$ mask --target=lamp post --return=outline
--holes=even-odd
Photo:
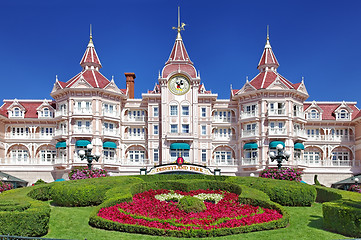
[[[290,151],[283,151],[283,146],[282,144],[278,144],[276,147],[277,151],[277,156],[274,152],[270,152],[269,155],[272,161],[276,160],[278,164],[277,163],[278,169],[281,169],[282,163],[283,159],[284,160],[288,161],[289,157],[290,157],[291,153]]]
[[[358,186],[359,180],[359,178],[355,178],[354,180],[357,187]]]
[[[89,170],[91,170],[92,162],[94,160],[98,162],[99,159],[101,154],[98,152],[97,152],[93,155],[91,154],[93,147],[92,143],[87,145],[87,150],[81,150],[79,151],[79,155],[82,161],[83,159],[84,161],[85,157],[88,163],[87,164]]]

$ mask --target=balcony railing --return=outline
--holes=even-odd
[[[269,135],[285,135],[286,133],[286,128],[269,128]]]
[[[231,140],[235,140],[235,137],[232,135],[224,135],[214,134],[213,136],[213,140],[227,140],[225,141],[229,140],[227,141]]]
[[[74,108],[74,114],[87,114],[91,115],[92,113],[92,109],[90,108],[76,108],[78,107]]]
[[[242,130],[242,137],[253,137],[258,136],[259,132],[258,134],[258,129],[252,129],[248,130]]]
[[[257,165],[258,163],[258,158],[256,157],[254,158],[242,158],[242,165]]]
[[[325,140],[325,136],[323,135],[307,135],[308,140],[313,141]]]
[[[119,134],[119,130],[117,129],[105,129],[107,128],[103,129],[103,135],[116,136],[120,135]]]
[[[119,117],[119,113],[116,111],[103,110],[103,116],[112,117]]]
[[[295,160],[296,164],[304,165],[309,166],[330,166],[334,167],[351,166],[358,166],[360,165],[359,162],[358,162],[354,160],[338,160],[340,159],[334,160],[310,160],[302,159],[300,160]]]
[[[122,166],[123,165],[140,166],[149,165],[150,161],[149,159],[125,159],[121,161]]]
[[[257,110],[255,111],[245,112],[241,112],[240,116],[242,120],[243,119],[249,118],[256,117],[258,116],[258,112]]]
[[[306,134],[305,130],[299,129],[294,129],[294,130],[293,132],[294,136],[298,137],[302,137],[307,138],[307,134]]]
[[[62,110],[60,111],[56,111],[55,113],[55,117],[67,116],[68,115],[66,110]]]
[[[11,139],[29,139],[31,138],[31,134],[29,133],[20,134],[6,133],[5,137]]]
[[[217,117],[213,117],[213,122],[220,123],[228,123],[235,122],[235,118],[233,117],[231,117],[227,118],[229,117],[221,118]]]
[[[285,116],[286,114],[286,113],[285,109],[272,109],[274,110],[269,110],[268,113],[269,116]]]
[[[300,111],[294,111],[293,114],[294,112],[294,117],[302,118],[305,119],[305,113]]]
[[[326,135],[326,140],[333,141],[354,141],[355,139],[353,135],[328,135],[327,137]]]
[[[65,129],[60,129],[55,131],[55,136],[64,135],[68,134],[67,133],[67,130]]]
[[[92,134],[92,130],[91,126],[89,127],[78,127],[74,128],[74,133],[85,133]]]
[[[4,159],[0,159],[0,163],[4,165],[49,165],[66,163],[66,159],[59,158],[51,159],[32,158],[2,158]]]
[[[236,164],[236,160],[232,158],[233,159],[222,159],[216,160],[218,159],[212,159],[211,164],[211,165],[220,166],[235,166]]]
[[[125,117],[125,121],[134,122],[144,122],[146,118],[144,117],[146,116],[138,116],[128,115]]]
[[[133,135],[127,134],[126,136],[125,134],[125,139],[138,140],[144,140],[145,139],[145,135],[144,134],[142,135]]]
[[[51,133],[47,134],[37,134],[36,133],[35,138],[45,139],[49,139],[54,138],[52,137],[56,134],[54,133],[49,134]]]

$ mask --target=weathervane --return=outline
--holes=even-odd
[[[180,37],[180,32],[183,30],[185,30],[184,27],[186,25],[185,23],[181,23],[180,20],[180,8],[178,5],[178,27],[172,27],[172,29],[177,29],[177,31]]]

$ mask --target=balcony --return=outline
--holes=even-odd
[[[228,141],[235,140],[235,136],[231,135],[224,135],[214,134],[212,138],[213,140],[218,141]]]
[[[257,157],[253,158],[242,158],[242,165],[257,165],[259,164],[258,159]]]
[[[73,114],[77,114],[88,115],[92,115],[93,113],[92,114],[92,109],[90,108],[85,108],[87,107],[83,108],[76,108],[78,107],[74,108],[74,110]]]
[[[118,112],[116,111],[103,110],[102,114],[104,115],[102,116],[109,117],[113,117],[113,118],[117,117],[119,118],[120,116]]]
[[[78,127],[74,128],[74,131],[72,131],[76,134],[81,134],[85,133],[92,134],[92,130],[91,126],[89,127]]]
[[[325,140],[331,141],[344,142],[342,141],[346,142],[350,142],[355,140],[355,137],[352,135],[329,135],[328,137],[327,135]]]
[[[192,133],[183,133],[175,132],[177,133],[168,132],[166,135],[167,140],[192,140],[194,137]]]
[[[109,129],[105,128],[104,130],[103,128],[103,135],[114,136],[119,136],[119,130],[117,129]]]
[[[305,119],[305,113],[300,111],[294,111],[293,114],[294,112],[293,116],[297,118],[300,118]]]
[[[240,116],[242,120],[243,119],[257,117],[258,117],[258,112],[257,110],[255,111],[245,112],[241,112]]]
[[[269,135],[286,135],[286,128],[269,128]]]
[[[235,166],[236,164],[236,159],[232,159],[234,158],[230,159],[212,159],[211,164],[211,165],[216,166]]]
[[[218,123],[230,123],[235,122],[235,118],[233,117],[228,117],[230,118],[224,117],[226,118],[213,117],[213,122]]]
[[[360,165],[358,161],[352,160],[339,160],[341,159],[333,160],[313,160],[301,159],[294,162],[299,165],[314,166],[318,167],[322,166],[323,167],[327,166],[332,167],[345,167],[358,166]]]
[[[318,141],[325,140],[325,136],[323,135],[307,135],[307,140],[310,141]]]
[[[125,139],[128,140],[145,140],[145,136],[144,134],[142,135],[135,135],[127,134],[126,136],[125,134]]]
[[[308,137],[305,130],[303,129],[294,129],[293,133],[294,137],[308,138],[306,137]]]
[[[242,128],[241,136],[244,137],[255,137],[259,135],[258,130],[258,129],[243,130]]]
[[[60,129],[55,131],[55,136],[67,135],[67,130],[65,129]]]
[[[44,139],[52,139],[55,135],[55,133],[51,133],[45,134],[46,133],[42,134],[36,134],[35,138]]]
[[[125,159],[121,161],[122,166],[123,165],[136,166],[143,166],[148,165],[150,164],[150,160],[148,159]]]
[[[138,116],[128,115],[126,116],[125,116],[124,120],[130,122],[144,122],[146,118],[144,117],[146,116]]]
[[[286,112],[285,109],[270,109],[272,110],[268,110],[268,115],[271,116],[286,116]]]
[[[67,116],[68,115],[66,111],[64,110],[60,110],[62,111],[56,111],[55,113],[55,117],[60,117]]]
[[[66,159],[59,158],[51,159],[32,158],[2,158],[4,159],[0,159],[0,163],[4,165],[46,165],[61,164],[66,163]]]
[[[5,138],[10,139],[30,139],[31,137],[30,133],[19,134],[7,133],[6,132]]]

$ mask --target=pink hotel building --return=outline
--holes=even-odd
[[[220,168],[222,175],[239,175],[248,176],[252,173],[256,174],[263,169],[277,164],[270,161],[269,152],[274,151],[277,144],[281,144],[292,153],[290,159],[283,165],[301,168],[304,172],[304,182],[313,183],[313,177],[316,173],[320,182],[327,185],[361,172],[361,112],[356,106],[356,102],[306,102],[309,96],[304,82],[293,83],[278,73],[279,64],[272,50],[268,37],[257,68],[259,72],[251,81],[247,81],[241,89],[232,89],[229,99],[218,99],[217,94],[206,90],[196,69],[187,52],[178,27],[178,33],[171,53],[161,72],[153,90],[142,94],[142,98],[134,99],[134,73],[125,73],[127,89],[119,89],[113,79],[109,80],[100,73],[101,65],[91,37],[80,63],[83,70],[65,83],[56,79],[51,95],[54,100],[5,100],[0,109],[0,171],[19,177],[32,183],[40,178],[46,181],[52,181],[65,177],[74,166],[85,165],[85,161],[81,161],[78,152],[90,143],[94,145],[93,152],[101,152],[101,158],[94,166],[106,169],[113,175],[139,174],[140,168],[175,162],[180,154],[186,162],[204,165],[211,169]]]

